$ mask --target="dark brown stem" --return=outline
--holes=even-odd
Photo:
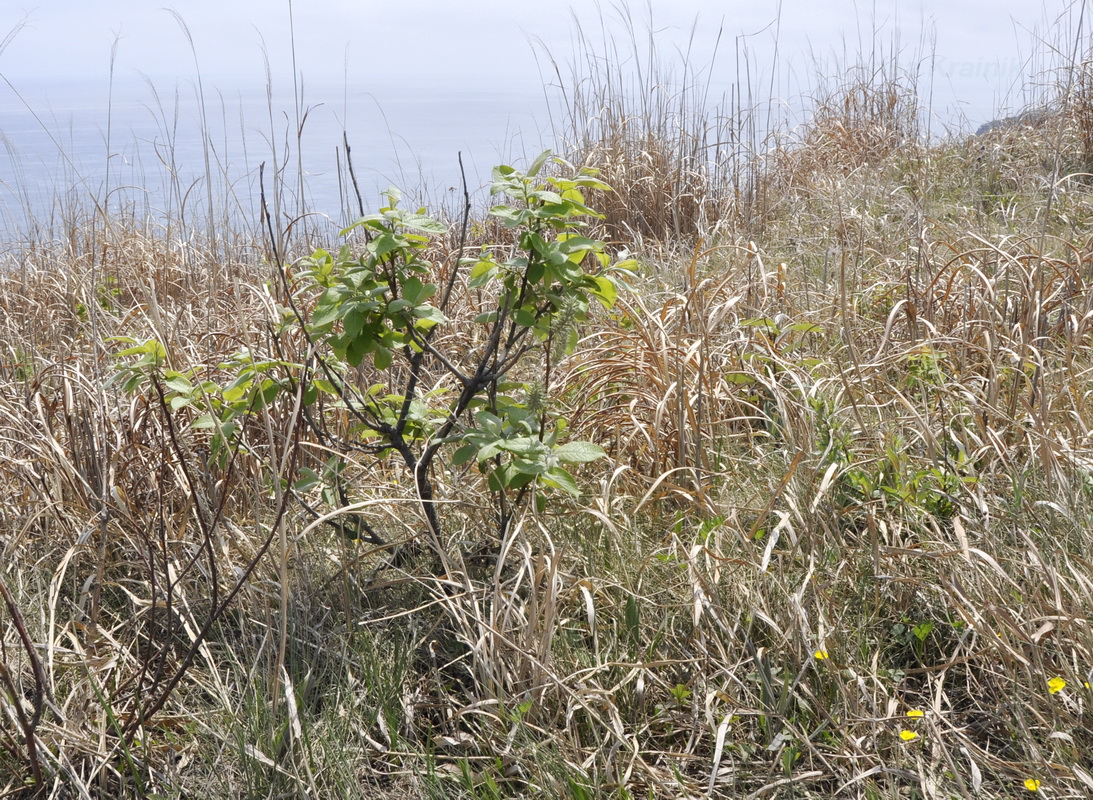
[[[0,664],[0,677],[13,697],[13,704],[21,727],[34,780],[37,787],[43,787],[43,778],[36,740],[36,730],[42,716],[49,689],[44,669],[36,648],[28,632],[20,610],[8,586],[0,575],[0,592],[31,665],[35,684],[32,702],[33,712],[30,718],[26,717],[17,689],[6,665]]]

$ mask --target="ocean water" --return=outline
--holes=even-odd
[[[338,228],[360,215],[345,158],[344,139],[350,144],[354,169],[365,210],[379,208],[382,193],[389,185],[401,189],[411,204],[459,208],[464,176],[471,194],[483,198],[492,167],[499,163],[521,163],[558,144],[555,132],[564,126],[560,91],[535,79],[488,85],[446,80],[444,75],[403,85],[373,82],[371,92],[332,83],[302,86],[298,103],[293,92],[221,83],[200,89],[193,80],[163,86],[129,73],[112,84],[107,80],[53,80],[0,86],[0,240],[18,239],[31,232],[56,231],[58,223],[101,208],[147,219],[199,220],[232,218],[238,222],[258,224],[261,166],[267,200],[285,225],[302,213],[328,218]],[[924,89],[942,111],[925,114],[933,132],[972,130],[996,115],[998,85],[1017,81],[1023,65],[1000,60],[960,61],[938,57]],[[782,126],[807,118],[805,90],[796,84],[770,104]],[[712,103],[733,89],[727,70],[711,83]]]
[[[431,205],[455,205],[465,176],[469,190],[481,193],[495,164],[527,160],[550,146],[553,139],[546,98],[542,90],[394,87],[369,93],[336,87],[305,87],[299,108],[291,93],[271,94],[263,87],[205,90],[203,104],[195,85],[164,88],[130,83],[110,93],[108,85],[56,83],[0,92],[0,232],[7,236],[47,226],[77,211],[103,206],[144,216],[201,218],[209,205],[254,218],[259,208],[259,166],[264,164],[266,202],[271,205],[275,173],[283,194],[281,208],[287,218],[304,210],[342,224],[359,212],[346,164],[343,135],[350,146],[353,167],[365,208],[375,209],[388,186],[398,187],[413,201]]]

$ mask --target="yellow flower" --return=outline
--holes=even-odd
[[[913,731],[907,730],[901,730],[900,734],[900,738],[905,742],[909,742],[917,738],[919,734]]]
[[[1028,791],[1032,792],[1036,792],[1040,788],[1041,784],[1040,780],[1029,778],[1024,781],[1024,786]]]
[[[924,711],[916,709],[912,709],[907,712],[906,716],[910,718],[919,718],[924,717]]]
[[[1054,677],[1048,681],[1048,686],[1050,694],[1054,694],[1059,692],[1066,687],[1066,681],[1059,677]]]
[[[829,658],[829,655],[827,651],[822,649],[815,651],[814,656],[817,660],[825,660]]]

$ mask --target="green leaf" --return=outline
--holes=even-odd
[[[319,301],[311,320],[311,324],[313,328],[318,329],[331,325],[340,318],[343,310],[341,304],[328,300],[325,294]]]
[[[492,260],[488,259],[484,259],[477,262],[472,268],[469,277],[469,284],[471,288],[479,288],[485,285],[494,278],[499,268],[498,264]]]
[[[441,223],[427,216],[419,214],[407,214],[402,218],[401,223],[404,227],[422,231],[426,233],[437,235],[441,235],[447,232],[447,228]]]
[[[614,281],[605,276],[599,275],[587,276],[595,284],[595,288],[590,290],[595,297],[600,301],[604,308],[609,309],[613,307],[617,299],[617,287]]]
[[[166,358],[166,349],[156,340],[150,339],[138,345],[124,350],[117,354],[118,357],[127,357],[137,355],[143,355],[152,356],[157,362]]]
[[[361,313],[358,308],[354,308],[345,315],[343,325],[346,336],[351,339],[357,337],[360,333],[365,324],[366,320],[365,314]]]
[[[178,373],[172,373],[168,372],[168,376],[164,381],[164,385],[171,390],[179,393],[188,395],[193,391],[193,387],[189,380],[184,376]]]
[[[530,196],[540,200],[546,204],[559,205],[565,202],[560,195],[555,192],[547,190],[538,190],[530,193]]]
[[[312,469],[305,467],[300,470],[302,476],[294,485],[294,490],[302,492],[306,492],[322,483],[320,476]]]
[[[526,174],[529,177],[536,177],[539,173],[544,165],[551,159],[553,153],[549,150],[545,150],[538,156],[534,159],[527,169]]]
[[[606,456],[606,451],[600,446],[591,442],[581,441],[574,441],[562,445],[554,450],[554,455],[561,461],[565,463],[585,463],[597,460]]]
[[[436,285],[430,284],[424,284],[418,277],[411,277],[403,282],[401,291],[404,298],[413,305],[419,305],[434,295],[437,289]]]
[[[427,327],[420,324],[427,322],[433,324],[441,324],[447,321],[445,315],[437,308],[429,304],[424,304],[417,307],[413,310],[413,316],[419,320],[418,328]]]
[[[640,643],[640,613],[638,605],[633,595],[628,595],[624,611],[624,615],[628,636],[631,646],[636,650]]]
[[[532,215],[530,211],[515,208],[508,206],[496,206],[490,209],[490,215],[498,218],[504,221],[507,227],[515,227],[524,224],[530,219]]]
[[[551,487],[561,489],[571,496],[576,497],[580,497],[580,490],[574,478],[563,467],[553,467],[544,474],[541,479],[542,484]]]
[[[376,349],[374,356],[374,365],[377,370],[386,370],[391,364],[393,360],[393,351],[385,347],[381,347]]]
[[[362,335],[351,340],[345,348],[345,357],[353,367],[358,367],[361,363],[366,353],[373,352],[376,348],[376,343],[372,338],[366,335]]]
[[[499,437],[502,432],[502,421],[499,417],[487,410],[482,410],[475,414],[475,419],[478,425],[484,430]]]
[[[500,444],[501,449],[516,455],[532,455],[544,453],[546,449],[544,444],[535,437],[531,436],[526,436],[503,440]]]
[[[374,254],[377,259],[381,259],[388,254],[407,247],[408,243],[405,238],[399,235],[391,233],[386,233],[376,237],[368,247]]]
[[[241,399],[245,396],[252,382],[252,375],[248,373],[237,378],[223,391],[222,396],[225,402],[231,403]]]
[[[466,443],[455,451],[452,457],[452,463],[456,466],[460,466],[474,459],[478,452],[478,447],[471,443]]]
[[[480,466],[485,462],[497,455],[501,452],[500,441],[495,441],[478,448],[476,456],[478,462]]]
[[[513,314],[513,318],[516,323],[522,327],[531,327],[535,325],[536,319],[535,315],[530,311],[524,308],[516,310]]]
[[[506,470],[506,484],[509,488],[519,490],[531,483],[537,476],[528,472],[524,472],[513,469],[510,464],[510,469]]]
[[[543,461],[523,458],[516,458],[511,463],[511,468],[514,472],[522,475],[537,476],[543,474],[547,469],[546,465]]]

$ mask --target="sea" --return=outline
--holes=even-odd
[[[210,207],[244,217],[257,215],[263,188],[270,207],[275,185],[280,189],[279,208],[286,217],[303,213],[342,224],[385,203],[384,194],[392,186],[404,194],[406,203],[446,208],[459,207],[464,189],[481,200],[496,164],[526,162],[557,142],[548,93],[539,89],[479,90],[388,85],[382,91],[360,92],[332,85],[276,92],[266,87],[198,87],[192,83],[168,86],[130,82],[115,88],[101,82],[0,87],[0,236],[8,238],[48,228],[65,219],[103,209],[146,217],[202,217]]]
[[[122,213],[138,219],[229,219],[252,225],[259,219],[262,195],[286,225],[303,214],[339,227],[384,204],[384,192],[391,186],[403,192],[404,202],[444,211],[460,208],[465,185],[475,203],[484,203],[494,165],[527,163],[545,149],[564,149],[565,105],[558,87],[530,83],[484,89],[442,81],[387,85],[365,92],[334,83],[283,87],[200,84],[193,80],[167,83],[129,77],[118,82],[69,80],[0,84],[0,242],[46,235],[96,212]],[[1000,113],[989,69],[1008,81],[1019,65],[938,60],[929,97],[948,112],[925,111],[935,133],[971,131]],[[807,118],[807,111],[779,99],[784,121]],[[949,96],[961,69],[970,74],[958,101]]]

